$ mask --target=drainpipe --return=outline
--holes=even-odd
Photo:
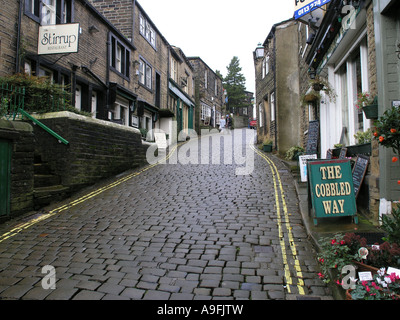
[[[20,47],[21,29],[21,25],[23,10],[23,1],[21,0],[19,2],[19,7],[17,32],[17,36],[16,55],[16,62],[15,73],[19,73],[20,71]]]
[[[278,115],[276,111],[277,109],[278,97],[277,93],[277,89],[276,82],[277,84],[276,75],[276,70],[277,66],[276,59],[276,36],[274,33],[274,47],[273,51],[274,61],[274,89],[275,99],[274,103],[275,125],[274,131],[275,141],[275,150],[278,150],[278,139],[277,135],[278,131],[277,132],[278,124]]]
[[[106,64],[106,108],[104,116],[104,120],[108,120],[108,113],[110,109],[110,103],[109,105],[110,97],[110,87],[109,76],[110,70],[109,72],[110,66],[110,44],[111,46],[110,37],[110,32],[108,32],[107,39],[106,48],[107,46],[106,55],[107,53]]]
[[[135,33],[134,34],[135,28],[135,12],[136,4],[136,0],[133,0],[132,17],[132,38],[131,42],[134,43],[134,39]]]

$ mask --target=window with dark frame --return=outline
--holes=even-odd
[[[30,17],[34,20],[43,25],[72,23],[73,21],[74,0],[25,0],[25,14]]]
[[[111,65],[112,69],[129,79],[130,77],[130,50],[121,42],[113,35],[111,35]]]

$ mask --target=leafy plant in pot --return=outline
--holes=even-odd
[[[265,139],[263,143],[263,151],[268,152],[272,152],[273,143],[271,139]]]

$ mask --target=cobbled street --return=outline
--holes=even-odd
[[[303,227],[292,176],[285,165],[274,156],[258,150],[253,146],[254,130],[240,129],[224,134],[214,134],[195,139],[170,150],[166,163],[154,164],[122,175],[104,184],[86,190],[73,198],[45,209],[13,226],[8,223],[0,225],[0,299],[33,299],[44,300],[95,299],[197,300],[221,299],[284,300],[315,299],[332,299],[326,286],[318,277],[316,253]]]

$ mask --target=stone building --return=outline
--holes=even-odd
[[[399,200],[400,191],[397,181],[400,177],[400,169],[391,162],[392,154],[390,150],[380,148],[375,140],[365,145],[366,150],[361,151],[356,134],[364,134],[374,127],[374,120],[399,100],[399,59],[396,54],[396,40],[399,36],[398,25],[399,4],[395,1],[352,1],[346,4],[339,0],[332,0],[324,10],[318,9],[307,17],[310,26],[315,24],[315,16],[320,15],[316,29],[312,31],[305,57],[310,79],[325,79],[325,89],[320,91],[320,96],[309,104],[309,116],[303,115],[303,128],[307,126],[307,122],[312,117],[320,122],[320,134],[319,157],[325,158],[329,150],[335,151],[334,144],[341,144],[347,148],[347,156],[355,158],[360,154],[369,156],[370,163],[357,204],[360,211],[366,213],[374,223],[378,223],[380,214],[389,213],[391,201]],[[378,115],[370,117],[356,106],[358,94],[367,92],[373,97],[378,97]],[[301,87],[302,96],[310,93],[311,87]],[[335,96],[327,96],[326,91],[327,86],[333,90]]]
[[[291,147],[300,145],[301,141],[300,136],[300,108],[299,104],[300,98],[299,82],[298,29],[298,22],[292,19],[275,24],[271,29],[270,32],[264,42],[254,54],[254,60],[256,76],[256,98],[258,129],[258,142],[263,142],[264,139],[271,139],[275,148],[280,154],[284,155]]]
[[[131,108],[136,98],[131,80],[133,73],[129,63],[131,54],[135,51],[135,47],[87,1],[81,0],[66,0],[62,2],[51,0],[42,1],[36,0],[19,1],[19,7],[14,8],[15,12],[11,15],[11,10],[16,2],[11,7],[3,1],[2,7],[8,8],[3,16],[6,28],[2,29],[2,52],[1,56],[4,62],[0,67],[2,75],[24,72],[32,75],[48,77],[51,81],[65,86],[71,93],[71,102],[77,109],[92,113],[94,118],[116,120],[128,125],[129,119],[125,112],[115,111],[114,101],[118,90],[128,97],[127,109]],[[58,26],[58,30],[65,29],[72,24],[79,24],[79,33],[73,36],[79,37],[79,50],[75,52],[44,54],[39,53],[39,27],[49,26],[48,37],[48,42],[57,45],[57,39],[51,25]]]
[[[197,108],[195,117],[196,121],[196,125],[195,128],[196,132],[200,134],[202,128],[216,128],[219,126],[219,122],[223,114],[223,91],[222,78],[218,75],[199,57],[188,57],[188,59],[194,67],[195,73],[195,87],[196,95],[195,99]]]
[[[180,48],[171,45],[169,65],[170,66],[169,73],[169,79],[168,86],[169,90],[168,99],[168,110],[172,111],[175,117],[178,136],[178,140],[185,140],[190,130],[194,130],[195,112],[195,99],[194,70],[193,66]],[[171,130],[164,129],[165,132],[171,132]],[[171,125],[171,121],[169,121],[169,126]]]

